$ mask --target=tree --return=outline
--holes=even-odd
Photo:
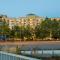
[[[60,30],[54,30],[52,33],[52,38],[56,39],[60,39]]]
[[[42,40],[48,36],[49,34],[50,33],[46,30],[41,27],[43,26],[38,25],[37,27],[36,25],[35,32],[36,38],[42,39]]]
[[[58,21],[55,19],[54,18],[53,23],[52,27],[53,25],[53,29],[52,32],[53,30],[52,34],[52,38],[56,39],[60,39],[60,21]]]
[[[17,26],[14,26],[10,33],[10,35],[11,37],[16,39],[16,41],[19,37],[19,39],[23,37],[22,31],[23,32],[21,27]]]
[[[52,32],[53,26],[52,22],[50,18],[46,18],[43,22],[42,20],[41,27],[43,29],[44,29],[49,32],[49,35],[51,41],[52,36]]]
[[[20,38],[20,27],[18,26],[14,26],[15,34],[15,38]]]
[[[14,40],[15,34],[15,30],[13,28],[10,32],[10,39],[11,37],[13,42]]]
[[[59,38],[60,33],[59,35],[60,32],[58,31],[60,30],[59,25],[59,23],[55,18],[52,22],[52,28],[53,26],[52,31],[52,38],[56,38],[55,39]]]
[[[20,30],[19,34],[20,32],[20,38],[23,42],[24,38],[24,26],[22,26],[21,25]]]
[[[28,38],[26,39],[29,40],[30,40],[32,36],[31,29],[29,25],[25,27],[24,32],[24,37]]]
[[[0,17],[0,33],[2,37],[2,40],[5,40],[9,37],[7,37],[9,34],[10,29],[9,28],[8,24],[5,19],[1,16]],[[2,20],[2,18],[3,18],[3,19]]]

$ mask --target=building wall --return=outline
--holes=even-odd
[[[1,19],[0,17],[0,25],[1,23],[2,25],[1,20],[5,20],[7,24],[8,24],[10,29],[12,29],[15,25],[20,26],[25,26],[30,25],[31,27],[35,27],[35,26],[40,24],[44,19],[45,21],[45,17],[33,16],[27,16],[23,17],[15,18],[4,17]],[[51,20],[56,19],[58,22],[60,19],[60,18],[51,18]]]

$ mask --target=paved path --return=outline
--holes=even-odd
[[[60,41],[27,41],[23,42],[25,41],[19,42],[21,41],[16,41],[14,42],[0,42],[0,45],[39,45],[50,44],[48,45],[55,44],[53,45],[57,44],[55,45],[60,45]]]

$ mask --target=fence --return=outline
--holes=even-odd
[[[19,55],[8,53],[1,51],[0,52],[0,60],[41,60],[39,59],[33,58],[20,55]]]

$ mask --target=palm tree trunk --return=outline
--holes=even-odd
[[[52,40],[52,31],[50,31],[50,40]]]

